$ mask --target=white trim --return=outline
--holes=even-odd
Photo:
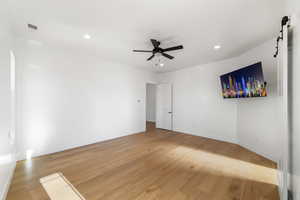
[[[283,200],[283,173],[282,164],[282,160],[279,160],[277,163],[277,173],[278,185],[278,189],[280,200]]]
[[[217,135],[207,134],[202,134],[203,132],[199,133],[201,132],[196,133],[191,131],[178,129],[173,130],[174,132],[190,135],[206,138],[219,141],[224,142],[225,142],[238,145],[247,149],[253,152],[252,150],[245,146],[240,144],[235,138],[231,138],[231,139]]]
[[[155,123],[157,121],[153,120],[146,120],[146,122],[151,122]]]
[[[1,195],[0,196],[0,200],[5,200],[7,196],[9,190],[13,177],[16,166],[16,162],[14,160],[13,165],[13,166],[11,170],[10,171],[9,177],[7,182],[5,186],[4,185],[4,190],[3,190]]]
[[[10,54],[10,85],[11,101],[11,105],[10,110],[11,114],[10,121],[10,129],[9,136],[10,144],[13,145],[15,144],[15,136],[16,138],[15,129],[15,119],[16,113],[15,104],[16,100],[15,96],[16,74],[16,61],[15,56],[13,51],[11,49]]]
[[[156,111],[157,113],[156,106],[156,97],[155,100],[155,120],[147,120],[147,85],[155,85],[155,88],[156,88],[158,83],[151,81],[147,81],[145,85],[145,98],[144,96],[145,102],[145,122],[153,122],[154,124],[156,121]],[[157,90],[155,89],[155,98],[157,94]],[[146,123],[145,124],[145,132],[147,131],[146,128]]]
[[[32,159],[36,158],[41,156],[48,155],[74,149],[79,148],[90,145],[92,145],[103,142],[107,142],[107,141],[124,137],[137,134],[143,133],[145,132],[145,128],[144,130],[134,131],[136,132],[126,133],[121,135],[109,137],[99,140],[95,142],[89,142],[82,144],[78,144],[72,145],[68,147],[62,148],[58,150],[52,151],[54,150],[48,151],[47,151],[35,153],[32,155]],[[26,156],[24,152],[20,152],[16,154],[16,160],[18,161],[22,161],[26,159]]]
[[[289,160],[289,139],[290,141],[289,135],[290,133],[289,128],[289,91],[288,93],[289,87],[288,76],[289,72],[288,65],[288,27],[284,25],[283,29],[282,56],[283,78],[283,129],[284,137],[283,142],[284,140],[283,155],[283,188],[282,193],[283,197],[282,200],[286,200],[288,196],[288,182]]]
[[[288,65],[288,27],[284,25],[282,34],[283,38],[279,43],[278,66],[278,70],[279,74],[278,79],[278,89],[280,108],[282,115],[282,144],[282,152],[278,168],[278,186],[281,200],[287,200],[288,194],[288,186],[289,186],[288,182],[289,160],[289,102],[289,85],[288,76],[289,72]]]

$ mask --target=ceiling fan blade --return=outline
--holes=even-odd
[[[183,49],[183,46],[181,45],[172,47],[164,49],[163,48],[163,52],[170,51],[178,50]]]
[[[152,54],[152,50],[133,50],[133,52],[151,52]]]
[[[152,60],[150,59],[154,58],[155,55],[153,54],[152,56],[147,59],[147,61]]]
[[[170,55],[165,53],[160,53],[165,57],[166,57],[170,59],[174,59],[174,57]]]
[[[154,39],[151,39],[151,42],[155,48],[158,48],[160,44],[160,42]]]

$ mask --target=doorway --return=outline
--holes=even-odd
[[[161,84],[155,84],[147,83],[146,86],[146,130],[148,131],[152,131],[156,129],[157,128],[167,130],[173,130],[173,89],[172,85],[167,83]]]
[[[156,84],[147,83],[146,86],[146,130],[147,132],[155,130],[156,126],[156,89]]]

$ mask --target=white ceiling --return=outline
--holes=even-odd
[[[282,17],[284,0],[104,0],[9,0],[13,13],[14,29],[17,35],[30,40],[35,40],[44,43],[56,43],[71,49],[78,49],[96,54],[100,57],[155,71],[170,71],[192,66],[216,61],[236,56],[266,40],[275,37],[279,29],[280,18]],[[184,45],[184,50],[169,53],[177,58],[173,60],[164,59],[165,66],[162,68],[154,66],[153,62],[145,61],[150,55],[146,53],[133,53],[132,49],[152,49],[150,38],[162,41],[162,48],[180,44]],[[40,29],[36,32],[27,31],[27,23],[36,24]],[[217,52],[213,49],[215,44],[219,44],[223,47]],[[93,37],[89,40],[84,40],[83,35],[87,33]]]

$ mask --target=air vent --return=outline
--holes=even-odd
[[[36,30],[39,28],[37,26],[32,24],[29,24],[27,25],[29,29]]]

